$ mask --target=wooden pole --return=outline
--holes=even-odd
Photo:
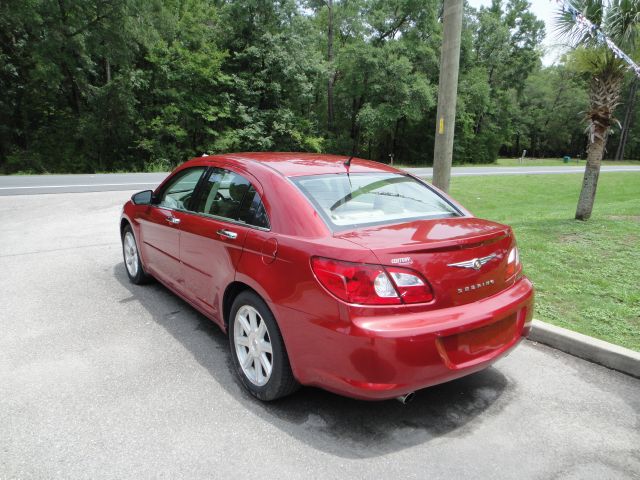
[[[439,81],[437,115],[434,154],[433,184],[445,192],[449,190],[454,138],[456,105],[459,67],[463,6],[463,0],[444,0],[443,23],[443,37]]]

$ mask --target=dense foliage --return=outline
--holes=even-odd
[[[432,163],[441,31],[441,1],[433,0],[3,0],[0,9],[0,172],[80,172],[163,169],[204,152],[264,150],[295,150],[352,153],[386,162],[393,153],[396,163]],[[518,155],[524,149],[537,156],[580,155],[586,146],[580,114],[587,102],[585,81],[562,66],[543,68],[540,61],[544,25],[530,12],[527,0],[494,1],[490,8],[465,9],[454,162],[492,162],[501,154]]]

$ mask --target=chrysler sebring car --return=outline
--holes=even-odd
[[[232,362],[243,385],[256,397],[267,402],[291,393],[301,385],[311,385],[358,399],[409,399],[416,390],[483,370],[512,349],[530,332],[534,294],[531,282],[523,275],[514,234],[508,226],[475,217],[461,205],[418,177],[376,162],[331,155],[284,153],[241,153],[194,158],[177,168],[156,190],[136,193],[124,206],[120,226],[125,266],[129,279],[136,285],[155,278],[227,332]]]

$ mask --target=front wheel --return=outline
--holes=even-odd
[[[144,270],[140,257],[136,241],[131,226],[127,225],[123,230],[122,235],[122,244],[124,261],[128,277],[131,282],[135,284],[142,284],[147,283],[152,279]]]
[[[229,323],[229,338],[232,357],[236,371],[246,389],[253,395],[263,401],[271,401],[287,395],[295,391],[299,386],[293,375],[280,331],[273,315],[263,300],[253,292],[246,291],[239,294],[232,306]]]

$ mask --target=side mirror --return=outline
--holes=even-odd
[[[131,198],[132,202],[136,205],[150,205],[155,203],[155,198],[152,190],[146,190],[134,194]]]

